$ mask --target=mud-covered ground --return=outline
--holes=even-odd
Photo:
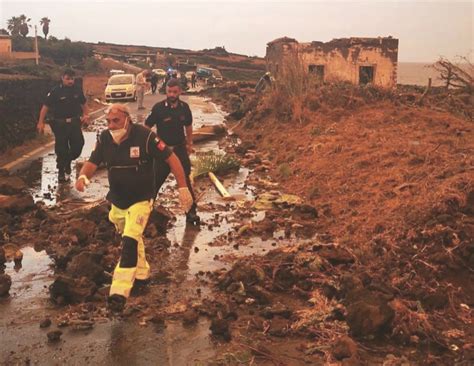
[[[325,259],[327,247],[347,257],[345,261],[333,259],[330,267],[322,266],[320,272],[309,271],[318,278],[310,280],[306,296],[317,305],[313,308],[304,305],[303,311],[319,320],[304,327],[316,338],[349,334],[358,344],[359,362],[383,362],[369,358],[376,355],[383,357],[390,353],[413,364],[471,364],[473,357],[472,308],[473,304],[474,241],[474,169],[473,152],[472,97],[461,92],[436,90],[422,101],[421,92],[415,89],[390,91],[336,84],[323,86],[296,99],[283,98],[282,90],[277,88],[258,97],[245,85],[234,85],[206,93],[224,103],[232,119],[232,130],[243,142],[238,151],[243,152],[253,148],[259,153],[254,169],[266,172],[269,178],[279,182],[286,191],[299,195],[316,208],[319,217],[314,221],[316,230],[322,243],[297,250],[293,247],[285,254],[279,252],[289,263],[291,274],[303,270],[303,278],[308,279],[308,264],[320,257]],[[328,312],[319,315],[316,308],[332,311],[340,305],[340,316],[349,332],[333,329],[326,334]],[[274,276],[280,265],[268,254],[265,271]],[[297,277],[291,283],[290,293],[300,293]],[[317,348],[331,359],[336,355],[323,345]],[[300,263],[304,252],[309,257],[305,265]],[[292,318],[289,326],[296,328]]]
[[[122,316],[113,316],[106,311],[105,300],[113,269],[120,252],[120,241],[107,219],[108,205],[102,199],[106,190],[104,171],[98,173],[86,195],[81,196],[69,186],[57,187],[54,176],[54,155],[45,155],[23,175],[26,185],[12,177],[0,178],[0,208],[1,246],[7,255],[6,272],[12,280],[10,295],[0,299],[0,337],[2,341],[2,361],[11,364],[49,364],[54,363],[82,364],[244,365],[373,364],[396,365],[425,364],[468,364],[472,358],[472,267],[469,263],[472,253],[472,197],[466,192],[444,222],[425,227],[407,227],[407,236],[392,244],[387,225],[370,235],[354,214],[347,216],[306,192],[309,185],[316,185],[332,196],[334,207],[352,207],[348,195],[349,186],[337,181],[330,187],[301,174],[286,173],[279,160],[283,156],[294,155],[287,163],[292,170],[296,163],[301,171],[310,171],[313,163],[334,157],[317,158],[304,155],[300,147],[305,144],[303,126],[294,129],[294,136],[275,128],[264,109],[255,107],[230,135],[219,141],[210,141],[198,147],[199,151],[222,150],[239,157],[242,164],[240,171],[220,178],[235,200],[223,201],[207,179],[196,180],[202,224],[199,228],[186,226],[179,210],[173,182],[169,184],[157,204],[146,231],[147,257],[152,267],[151,282],[137,285]],[[189,97],[197,125],[223,122],[223,113],[212,104],[200,97]],[[329,176],[342,180],[345,170],[338,171],[335,163]],[[333,130],[312,136],[338,136],[337,123]],[[361,237],[373,240],[374,245],[358,247]],[[86,135],[88,150],[93,145],[95,131]],[[148,95],[146,104],[150,106],[158,97]],[[347,220],[353,220],[354,229],[345,229]],[[135,113],[135,120],[142,122],[145,114]],[[8,285],[8,278],[2,277],[1,288]],[[398,188],[403,194],[412,186]],[[104,124],[97,120],[94,130]],[[378,212],[382,221],[388,215]],[[229,97],[238,103],[240,96]],[[327,173],[321,167],[317,174]]]

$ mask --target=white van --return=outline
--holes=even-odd
[[[136,80],[135,75],[131,74],[122,74],[118,75],[114,75],[109,78],[105,91],[105,99],[107,103],[112,101],[137,100],[136,87]]]

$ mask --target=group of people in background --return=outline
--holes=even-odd
[[[126,104],[112,104],[106,111],[107,128],[99,135],[94,149],[88,161],[84,163],[75,184],[76,190],[83,192],[99,166],[103,164],[108,170],[109,190],[106,198],[111,204],[109,219],[123,239],[120,259],[114,272],[107,304],[112,311],[122,310],[136,280],[144,281],[150,279],[150,267],[146,259],[143,234],[155,200],[161,187],[171,172],[177,181],[180,204],[186,216],[186,222],[193,225],[199,225],[200,219],[197,213],[197,205],[190,175],[191,169],[190,155],[193,151],[193,119],[189,104],[179,99],[183,89],[183,81],[171,76],[166,79],[166,99],[155,104],[143,125],[132,122],[132,113]],[[72,161],[80,156],[84,142],[81,127],[88,124],[89,118],[83,89],[74,85],[75,73],[71,70],[66,70],[61,79],[61,83],[48,94],[39,116],[37,128],[40,133],[44,132],[46,114],[51,111],[52,118],[50,122],[55,138],[55,148],[59,181],[66,182],[70,179]],[[143,102],[147,81],[152,85],[152,92],[156,92],[157,80],[145,69],[136,76],[138,109],[144,109]]]

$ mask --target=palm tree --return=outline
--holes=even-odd
[[[51,21],[48,17],[44,17],[40,20],[40,24],[42,25],[42,30],[44,34],[46,40],[49,32],[49,25]]]
[[[13,16],[12,18],[8,19],[7,24],[7,29],[11,32],[9,33],[13,36],[19,35],[20,31],[21,19],[18,17]]]
[[[25,37],[28,35],[29,31],[29,27],[31,27],[32,26],[27,23],[32,19],[26,17],[23,13],[19,18],[21,22],[19,31],[22,36]]]

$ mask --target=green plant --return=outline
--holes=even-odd
[[[208,173],[208,172],[212,172],[216,174],[221,175],[228,173],[232,171],[237,171],[240,167],[240,162],[234,157],[228,154],[220,153],[216,153],[211,151],[198,155],[193,161],[193,169],[194,177],[199,177]]]
[[[100,61],[96,59],[93,57],[88,57],[84,62],[84,68],[86,72],[90,73],[94,73],[100,71]]]

